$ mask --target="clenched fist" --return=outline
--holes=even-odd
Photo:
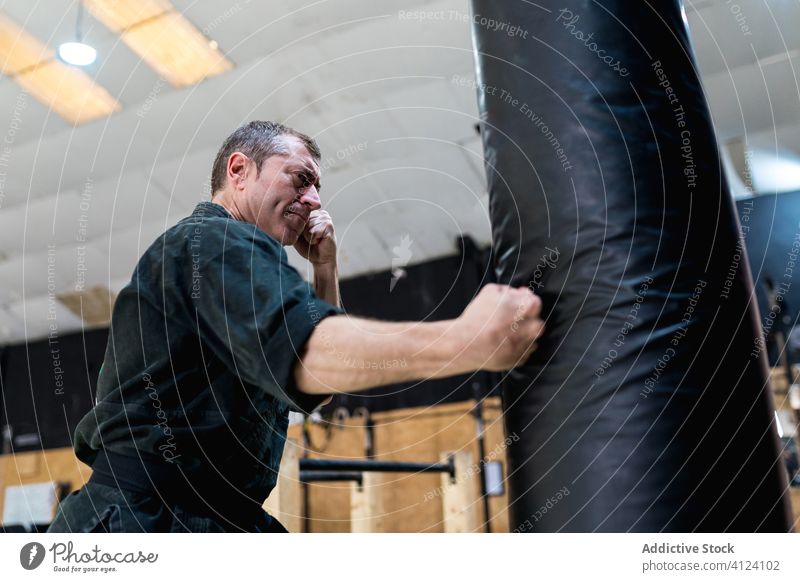
[[[517,367],[526,361],[530,355],[536,348],[536,341],[544,331],[544,322],[540,319],[541,299],[527,288],[514,288],[504,285],[490,284],[485,286],[466,308],[462,314],[456,321],[457,330],[467,343],[462,354],[467,358],[473,369],[482,369],[490,371],[503,371]]]
[[[336,264],[336,241],[333,223],[329,213],[323,210],[315,210],[310,213],[308,221],[302,234],[295,243],[294,247],[298,253],[314,265],[329,264]]]

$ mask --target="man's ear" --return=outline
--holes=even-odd
[[[250,159],[245,155],[240,152],[234,152],[229,156],[227,166],[227,177],[235,189],[239,190],[243,189],[248,173],[250,170]]]

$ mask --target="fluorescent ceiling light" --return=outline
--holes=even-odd
[[[85,6],[89,9],[93,16],[115,32],[120,33],[142,22],[153,19],[163,14],[175,10],[169,0],[85,0]]]
[[[56,59],[50,49],[8,17],[0,13],[0,72],[10,77],[29,92],[44,105],[57,113],[68,123],[79,124],[103,117],[121,109],[120,104],[101,86],[96,83],[85,72],[66,65]]]
[[[83,7],[82,0],[79,0],[78,4],[75,41],[61,44],[58,49],[59,57],[66,63],[77,66],[85,66],[91,64],[96,60],[97,52],[92,46],[82,42],[83,36],[81,30],[81,25],[83,17]]]
[[[77,66],[85,66],[91,64],[96,60],[97,52],[92,46],[79,42],[68,42],[60,45],[58,49],[58,55],[66,63]]]
[[[234,65],[219,50],[216,42],[206,37],[167,0],[138,0],[134,2],[119,0],[86,0],[86,5],[93,16],[119,35],[125,43],[162,77],[175,87],[185,87],[232,69]]]
[[[37,39],[28,33],[0,11],[0,72],[7,76],[12,77],[20,72],[34,67],[44,61],[53,58],[53,52]]]
[[[52,60],[14,78],[15,80],[43,104],[57,113],[67,122],[77,125],[107,116],[114,112],[121,110],[121,106],[106,90],[95,83],[85,72],[68,66],[56,60]]]

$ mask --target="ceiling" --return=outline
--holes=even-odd
[[[232,71],[185,89],[175,89],[162,80],[110,31],[90,17],[84,19],[85,38],[101,55],[86,71],[120,101],[124,110],[105,119],[73,128],[21,90],[12,80],[0,76],[0,132],[9,147],[0,169],[0,344],[46,337],[55,323],[58,333],[74,332],[92,321],[75,313],[75,302],[54,299],[100,286],[117,292],[127,281],[138,258],[156,236],[209,196],[209,172],[216,149],[233,128],[250,119],[275,119],[313,135],[324,150],[322,199],[337,225],[342,277],[391,268],[395,246],[408,239],[412,263],[454,253],[456,236],[468,234],[483,244],[490,241],[481,147],[474,128],[477,112],[474,90],[465,83],[453,83],[454,75],[473,78],[470,27],[459,18],[441,20],[432,26],[399,17],[399,10],[443,10],[469,14],[468,0],[361,0],[239,0],[205,1],[173,0],[173,4],[237,65]],[[698,0],[685,6],[719,137],[724,142],[742,142],[773,155],[800,157],[800,102],[795,65],[800,62],[800,3],[786,0]],[[77,1],[0,0],[0,9],[52,47],[74,38]],[[292,261],[304,272],[302,260],[290,253]],[[752,34],[742,33],[742,18]]]

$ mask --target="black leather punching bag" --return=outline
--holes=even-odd
[[[679,1],[551,0],[473,0],[473,33],[497,276],[499,282],[531,287],[543,300],[547,331],[531,361],[507,375],[504,386],[509,463],[511,529],[517,531],[788,531],[791,527],[785,470],[782,464],[751,277],[741,245],[740,229],[724,178],[710,118],[690,46]]]

